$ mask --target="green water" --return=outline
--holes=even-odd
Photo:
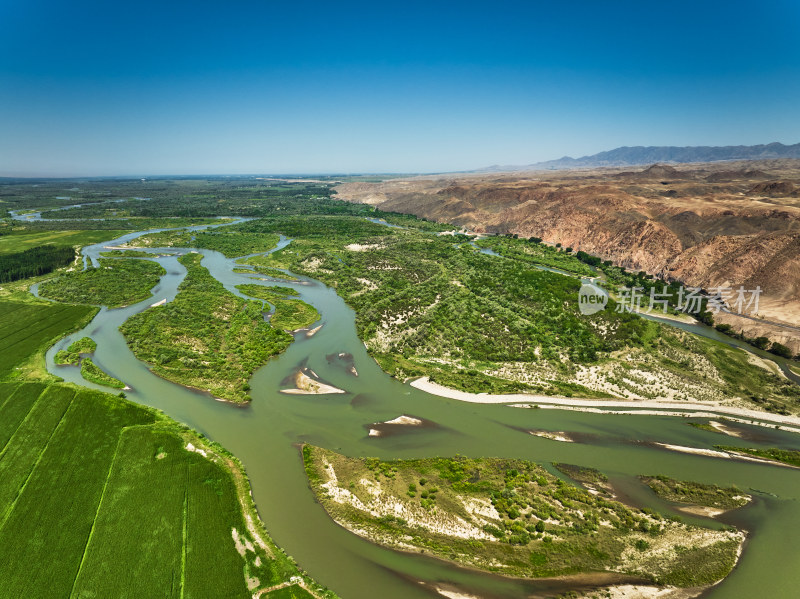
[[[464,403],[427,394],[386,376],[368,355],[356,335],[352,310],[328,287],[303,277],[296,283],[264,282],[292,287],[321,313],[322,329],[310,339],[301,334],[285,353],[259,370],[251,380],[253,402],[245,407],[232,406],[159,378],[132,356],[117,326],[156,301],[173,299],[185,271],[174,256],[154,258],[168,270],[149,300],[120,310],[102,310],[85,329],[65,338],[48,352],[48,369],[68,380],[94,388],[80,377],[77,368],[54,366],[51,356],[74,340],[88,334],[98,343],[95,363],[132,387],[128,398],[160,409],[221,443],[241,459],[249,475],[256,504],[270,534],[311,576],[347,599],[441,597],[419,583],[450,583],[478,597],[549,596],[571,588],[563,582],[509,580],[460,568],[420,554],[406,554],[378,547],[338,527],[315,502],[307,484],[297,444],[308,441],[352,456],[392,458],[450,455],[518,457],[539,462],[563,461],[597,468],[609,475],[631,499],[667,513],[671,508],[633,478],[639,474],[660,474],[756,490],[754,503],[726,517],[751,532],[738,568],[722,583],[705,594],[712,598],[796,597],[800,582],[800,542],[794,532],[800,519],[800,470],[669,452],[646,444],[654,441],[705,448],[731,439],[687,426],[682,417],[593,414]],[[346,394],[315,396],[279,394],[279,383],[304,362],[325,381],[345,390]],[[232,292],[237,284],[260,281],[232,272],[235,263],[216,252],[203,250],[203,265]],[[403,413],[433,421],[437,427],[413,428],[385,437],[368,437],[368,425],[397,417]],[[751,445],[799,448],[798,438],[788,433],[750,426],[763,439]],[[581,443],[563,443],[532,436],[520,429],[528,428],[580,433]],[[327,356],[352,353],[358,378]],[[136,236],[132,234],[84,249],[90,260],[105,245],[116,245]],[[719,527],[715,522],[696,518],[689,521]]]

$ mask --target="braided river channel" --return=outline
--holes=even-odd
[[[298,444],[307,442],[352,456],[374,456],[385,459],[456,455],[514,457],[541,463],[556,474],[550,463],[556,461],[597,468],[608,476],[620,494],[641,507],[650,507],[664,514],[678,515],[671,505],[657,498],[635,478],[641,474],[657,474],[727,486],[733,484],[753,495],[755,501],[716,520],[683,515],[684,521],[714,527],[732,524],[749,532],[740,562],[728,578],[703,594],[711,599],[800,597],[800,469],[674,452],[655,446],[654,442],[708,449],[719,443],[734,444],[722,435],[687,426],[687,418],[664,415],[592,413],[552,409],[520,409],[505,405],[468,403],[425,393],[386,375],[369,355],[356,334],[354,313],[332,289],[303,275],[290,283],[233,272],[235,262],[214,251],[185,248],[148,249],[167,272],[146,301],[119,309],[102,309],[87,327],[59,341],[47,354],[48,370],[66,380],[89,387],[103,389],[82,379],[76,367],[53,365],[54,354],[82,336],[90,336],[98,345],[94,361],[105,371],[129,385],[128,399],[153,407],[203,433],[235,454],[246,467],[256,505],[270,535],[315,579],[347,599],[442,597],[432,587],[443,585],[480,598],[547,597],[581,586],[574,580],[516,580],[469,570],[426,556],[381,548],[337,526],[315,501],[304,472]],[[287,350],[258,370],[250,381],[252,401],[244,407],[214,400],[210,395],[169,382],[153,374],[145,363],[135,359],[118,328],[125,320],[161,300],[172,301],[186,272],[176,257],[192,250],[203,254],[202,265],[230,291],[244,298],[234,287],[244,283],[289,286],[320,312],[322,329],[311,337],[301,331]],[[324,381],[346,391],[342,394],[291,395],[278,392],[282,381],[303,366],[313,369]],[[753,435],[752,440],[735,439],[736,444],[758,447],[800,448],[800,437],[792,433],[759,426],[740,425]],[[370,426],[404,414],[431,421],[435,427],[404,427],[384,436],[368,436]],[[95,263],[104,246],[118,246],[145,233],[141,231],[83,249],[84,256]],[[570,432],[580,442],[566,443],[530,435],[524,429]],[[340,354],[351,354],[358,376],[354,376]]]

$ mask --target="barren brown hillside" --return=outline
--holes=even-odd
[[[526,237],[534,236],[611,260],[616,264],[706,288],[720,286],[762,288],[759,317],[800,327],[800,160],[773,160],[730,163],[679,165],[655,165],[640,169],[606,169],[436,176],[372,183],[346,183],[337,187],[338,198],[372,204],[384,210],[408,213],[486,233],[514,233]],[[800,331],[766,326],[756,321],[724,317],[726,321],[750,334],[763,332],[800,352]]]

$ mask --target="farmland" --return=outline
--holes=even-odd
[[[59,384],[0,383],[0,547],[0,597],[104,596],[125,597],[159,596],[176,597],[250,597],[255,591],[284,583],[294,576],[302,576],[292,562],[272,544],[260,525],[249,527],[244,515],[253,513],[241,467],[220,449],[152,411],[112,396]],[[299,584],[321,596],[326,594],[303,576]],[[31,564],[48,564],[48,568],[35,568]]]
[[[135,355],[140,359],[153,365],[154,372],[172,381],[209,391],[217,397],[237,402],[248,402],[248,380],[254,371],[287,347],[293,339],[290,335],[263,321],[261,301],[247,302],[227,291],[201,264],[201,254],[187,254],[179,259],[187,269],[187,274],[174,301],[162,306],[152,307],[126,321],[121,329]]]
[[[66,246],[80,246],[98,243],[118,236],[126,232],[122,230],[77,230],[30,232],[23,230],[0,236],[0,254],[13,253],[37,247],[51,245]]]
[[[43,353],[55,339],[87,323],[96,314],[96,309],[88,306],[79,306],[20,302],[0,301],[0,377],[16,376],[21,373],[15,371],[19,366],[24,369],[33,368],[40,372],[44,370]]]

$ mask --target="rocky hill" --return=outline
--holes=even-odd
[[[513,173],[420,178],[372,183],[349,183],[336,188],[340,198],[375,205],[381,209],[407,213],[488,233],[511,233],[526,237],[534,236],[593,254],[625,267],[708,288],[719,286],[762,288],[759,317],[800,327],[800,161],[776,160],[715,165],[655,165],[634,172],[613,169],[561,172]],[[770,335],[800,352],[800,332],[773,328]],[[751,334],[766,329],[756,320],[735,319],[734,326]]]

